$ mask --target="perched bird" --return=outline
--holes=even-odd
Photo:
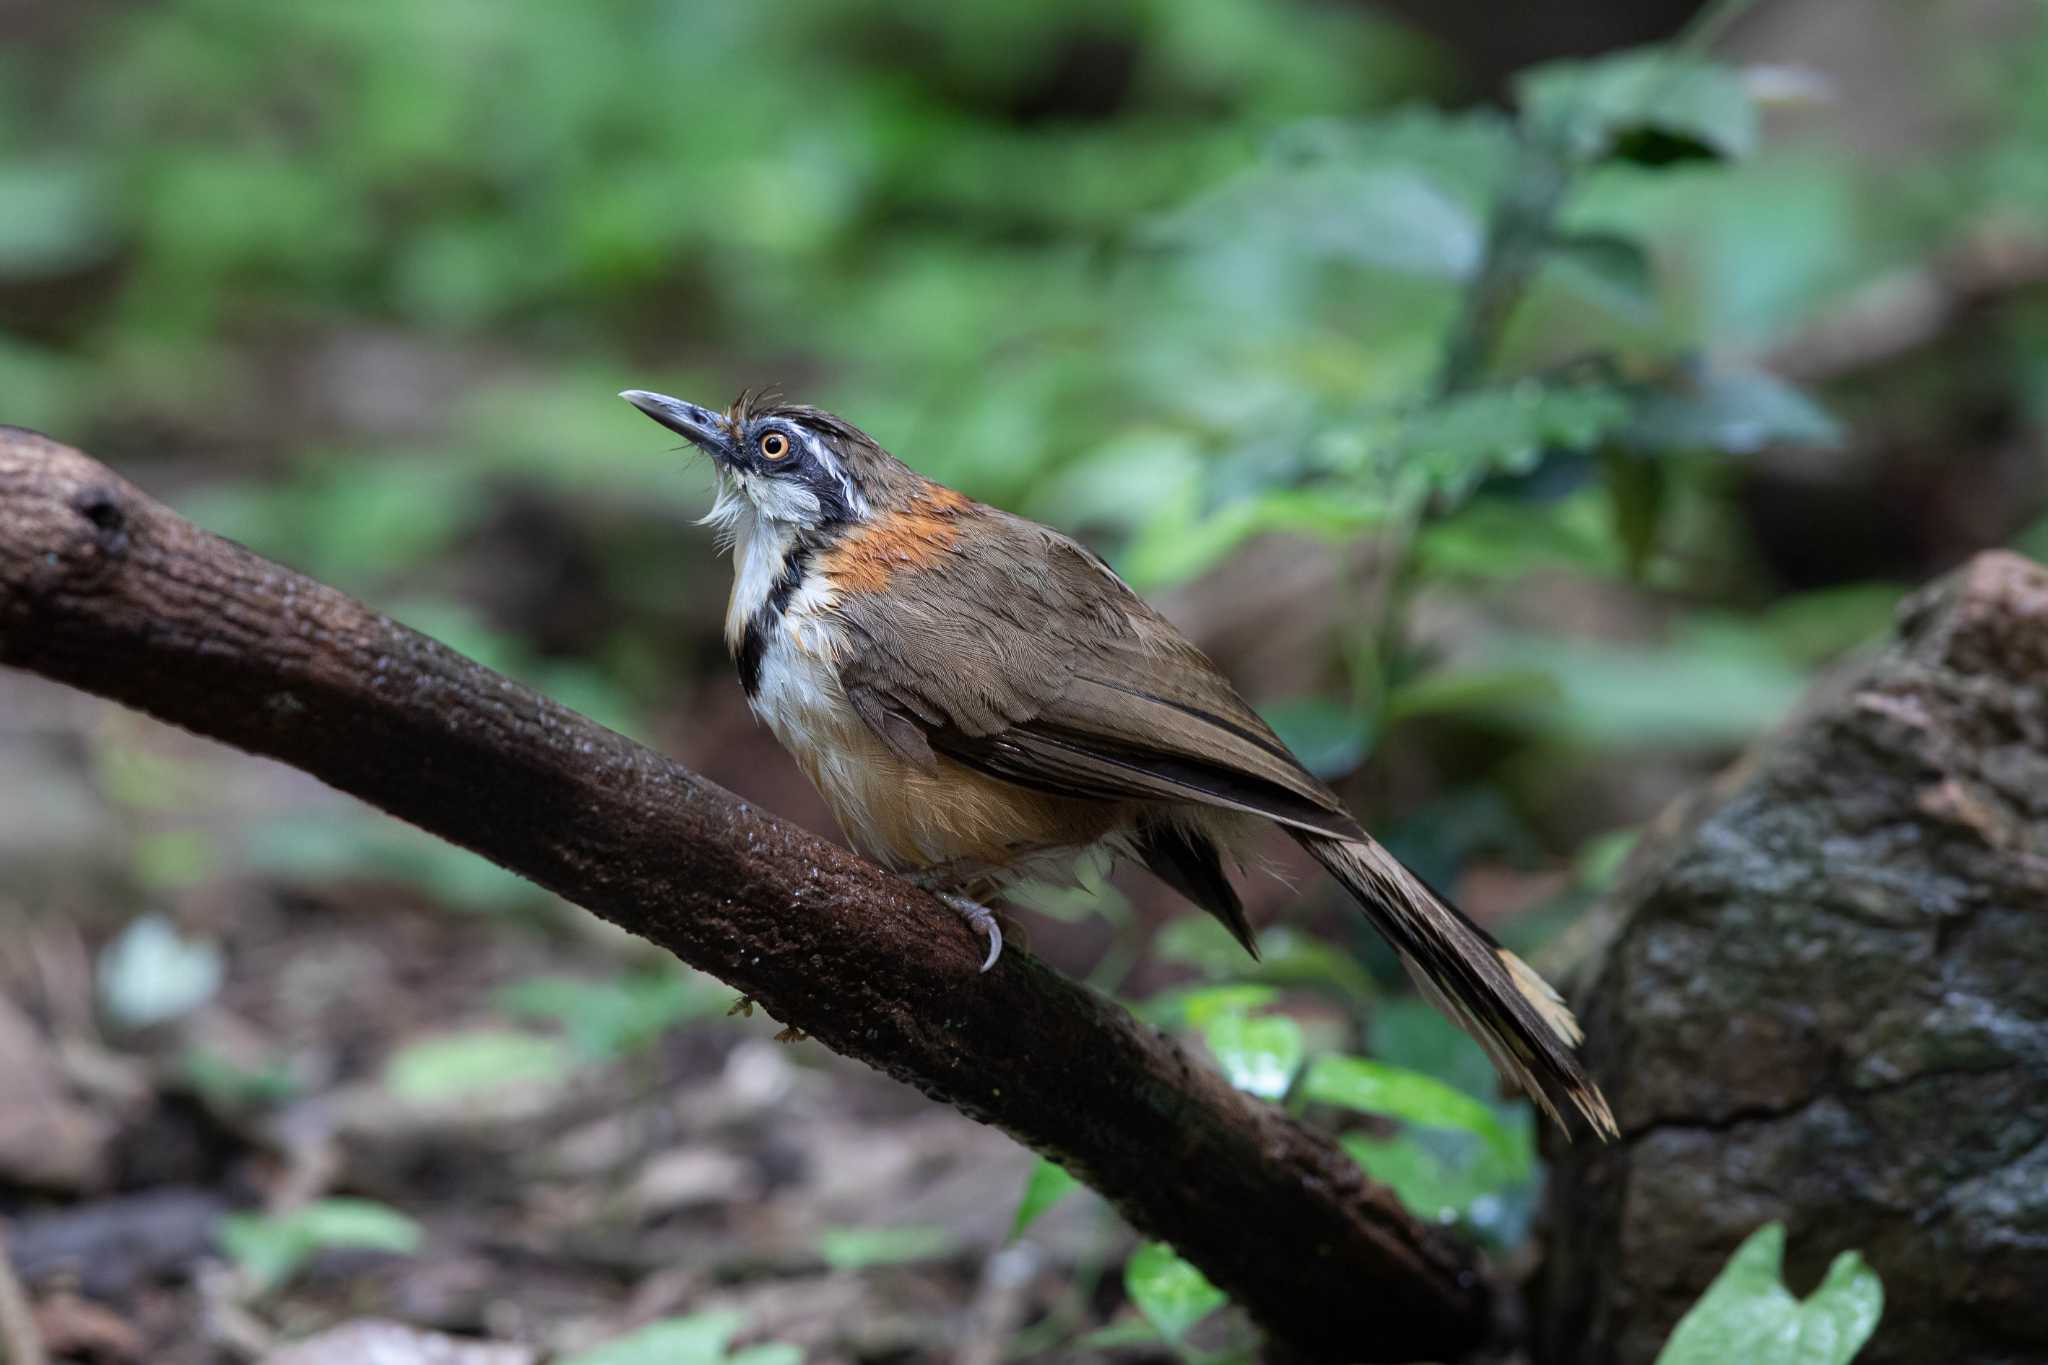
[[[712,457],[721,481],[709,521],[729,540],[736,567],[724,628],[749,704],[803,768],[862,852],[944,897],[990,942],[984,972],[999,958],[1001,933],[984,902],[1010,876],[1103,843],[1132,857],[1220,921],[1252,952],[1255,939],[1222,862],[1264,820],[1280,825],[1348,890],[1402,958],[1423,992],[1485,1047],[1499,1068],[1562,1125],[1569,1106],[1603,1136],[1616,1133],[1609,1107],[1576,1055],[1582,1032],[1553,988],[1386,852],[1302,765],[1205,656],[1086,547],[1054,530],[969,499],[912,471],[852,424],[828,412],[745,393],[725,412],[634,389],[620,396]]]

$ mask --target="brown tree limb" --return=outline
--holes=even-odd
[[[950,910],[870,864],[748,805],[701,777],[328,588],[196,528],[84,455],[29,432],[0,426],[0,660],[122,702],[187,729],[291,764],[594,911],[730,983],[782,1020],[1055,1158],[1112,1200],[1137,1229],[1170,1242],[1302,1358],[1386,1361],[1460,1356],[1489,1330],[1489,1290],[1466,1253],[1415,1221],[1328,1141],[1231,1088],[1172,1041],[1014,947],[987,976],[976,973],[983,946]]]

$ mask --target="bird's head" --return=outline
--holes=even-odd
[[[720,476],[720,495],[709,521],[728,525],[751,512],[760,519],[800,531],[823,531],[865,521],[894,494],[904,479],[915,477],[857,428],[830,413],[745,392],[723,413],[651,391],[627,390],[620,395],[659,424],[683,436],[710,456]]]

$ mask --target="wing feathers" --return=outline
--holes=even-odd
[[[1256,814],[1281,824],[1348,889],[1399,953],[1425,993],[1484,1046],[1505,1076],[1516,1081],[1554,1118],[1573,1107],[1603,1136],[1615,1135],[1613,1115],[1576,1056],[1579,1028],[1550,986],[1367,837],[1329,789],[1307,772],[1208,660],[1096,559],[1064,536],[972,504],[975,552],[894,574],[888,595],[842,592],[836,609],[850,640],[840,679],[859,714],[891,750],[922,765],[933,752],[1020,786],[1077,798],[1206,807]],[[1157,874],[1224,921],[1250,947],[1249,931],[1212,842],[1182,825],[1147,822],[1132,833],[1133,849]]]

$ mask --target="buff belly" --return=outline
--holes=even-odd
[[[930,770],[904,759],[885,746],[859,718],[838,684],[829,634],[790,620],[767,646],[752,706],[824,797],[851,843],[866,855],[897,871],[961,859],[1003,867],[1021,853],[1038,847],[1082,847],[1108,836],[1125,815],[1119,805],[1040,793],[993,779],[940,756]]]

